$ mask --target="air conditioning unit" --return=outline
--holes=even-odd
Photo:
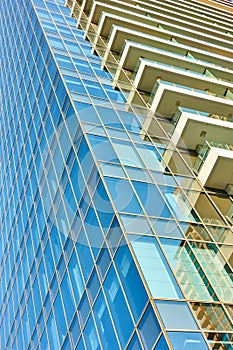
[[[233,184],[227,184],[227,187],[226,185],[225,190],[229,196],[233,196]]]

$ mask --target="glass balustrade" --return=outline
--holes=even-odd
[[[227,143],[222,143],[211,141],[205,141],[203,145],[200,148],[198,152],[198,156],[195,163],[194,164],[193,168],[196,173],[199,173],[201,168],[203,165],[212,147],[220,148],[225,150],[229,150],[233,151],[233,145],[225,144]]]

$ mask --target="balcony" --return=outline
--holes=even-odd
[[[231,117],[233,109],[233,100],[229,100],[225,98],[215,96],[208,93],[209,92],[176,84],[174,84],[164,81],[157,81],[154,88],[149,100],[148,101],[151,106],[151,110],[164,116],[171,119],[176,112],[177,107],[182,107],[197,110],[211,114],[215,114],[220,115],[224,117]],[[132,103],[135,103],[134,96],[134,92],[132,92],[129,97],[129,101]]]
[[[124,17],[124,10],[120,16],[108,12],[102,11],[98,24],[96,36],[94,43],[95,46],[99,44],[100,40],[99,41],[100,37],[108,38],[110,33],[113,33],[112,28],[116,25],[125,28],[122,30],[126,31],[126,28],[133,30],[139,33],[143,36],[148,35],[152,37],[157,37],[165,39],[168,41],[172,40],[181,44],[192,46],[200,49],[210,51],[228,57],[233,57],[232,42],[228,40],[221,40],[208,35],[209,41],[207,45],[206,36],[203,34],[197,35],[197,32],[189,30],[188,33],[184,32],[184,30],[182,34],[176,32],[181,32],[181,30],[178,30],[178,26],[174,26],[173,30],[169,30],[163,29],[160,25],[156,26],[153,22],[154,21],[148,20],[144,15],[142,19],[140,16],[135,16],[135,20],[130,18]],[[118,44],[118,52],[121,50],[122,44],[119,48]],[[87,28],[86,35],[88,35],[88,26]],[[113,38],[110,37],[110,43]],[[128,34],[126,39],[129,39]],[[117,51],[115,50],[112,48],[113,51]],[[190,34],[188,37],[187,34]]]
[[[222,143],[229,144],[232,142],[233,128],[233,123],[230,121],[232,118],[227,121],[219,119],[222,117],[214,115],[213,117],[207,113],[201,113],[197,111],[194,113],[195,111],[190,112],[186,110],[182,110],[182,108],[178,108],[173,118],[174,123],[175,123],[171,139],[174,144],[179,147],[184,147],[190,150],[196,150],[197,145],[203,145],[204,142],[208,140],[213,140],[218,143]]]
[[[108,51],[113,51],[119,53],[121,52],[121,58],[120,65],[123,66],[124,60],[132,59],[132,64],[130,69],[133,70],[140,56],[148,58],[147,55],[151,52],[151,48],[155,48],[164,50],[192,58],[195,60],[201,60],[209,62],[213,64],[233,69],[233,59],[225,56],[219,52],[217,53],[208,50],[206,51],[188,43],[179,42],[170,35],[169,38],[161,29],[159,35],[152,35],[143,33],[138,30],[141,28],[131,29],[131,28],[114,24],[108,36]],[[138,52],[138,46],[135,48],[132,42],[137,43],[140,47]],[[105,61],[108,57],[108,53],[106,51]],[[128,69],[126,65],[125,69]]]
[[[133,75],[135,88],[139,90],[144,92],[151,93],[155,84],[158,79],[171,83],[186,87],[189,87],[203,91],[209,91],[213,94],[231,99],[233,96],[233,84],[229,82],[225,82],[221,80],[216,79],[214,76],[210,76],[210,73],[205,69],[201,72],[196,71],[192,69],[190,70],[182,67],[178,67],[162,62],[157,62],[149,60],[144,58],[140,58],[138,62],[134,76]]]
[[[219,143],[210,141],[205,141],[205,143],[199,148],[198,153],[198,157],[194,165],[194,170],[197,174],[199,179],[203,185],[212,188],[223,190],[225,189],[227,185],[232,183],[233,175],[233,146],[228,144]]]
[[[120,56],[119,67],[130,72],[134,72],[136,70],[139,61],[142,56],[145,59],[158,62],[179,68],[198,73],[203,74],[206,76],[213,77],[227,81],[231,81],[233,72],[229,69],[221,67],[221,65],[233,66],[233,62],[225,62],[223,58],[219,59],[215,58],[214,62],[209,63],[210,57],[213,58],[212,56],[206,54],[206,57],[202,57],[202,59],[197,59],[198,54],[190,48],[190,50],[183,50],[179,49],[175,46],[169,47],[169,45],[165,48],[155,47],[138,43],[128,40],[126,40],[121,51]],[[115,79],[121,80],[120,69],[118,75],[116,75]]]

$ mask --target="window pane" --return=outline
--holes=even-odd
[[[199,333],[183,332],[168,332],[168,335],[172,344],[174,350],[207,350],[209,349],[207,345],[204,340],[203,336]]]
[[[160,248],[155,238],[147,236],[128,235],[135,254],[150,290],[151,294],[155,297],[170,298],[182,298],[181,292],[179,288]]]
[[[161,242],[164,249],[173,268],[176,273],[177,278],[182,286],[187,298],[197,300],[212,300],[215,296],[213,290],[209,284],[208,280],[204,277],[204,273],[195,257],[190,248],[188,244],[183,241],[174,240],[170,239],[165,239],[161,238]]]
[[[142,341],[144,345],[145,349],[149,350],[153,349],[153,346],[161,331],[161,329],[158,322],[151,305],[150,303],[142,319],[139,324],[139,331]]]
[[[148,215],[167,218],[171,218],[172,216],[166,204],[155,185],[142,182],[133,181],[133,184],[142,203]]]
[[[130,184],[127,180],[119,179],[115,178],[111,178],[107,177],[106,180],[108,187],[114,201],[117,211],[123,212],[121,211],[139,214],[142,213],[142,210]]]
[[[75,313],[75,315],[72,322],[70,329],[70,332],[73,345],[75,346],[77,341],[80,334],[80,327],[77,315]]]
[[[94,307],[93,309],[97,326],[103,346],[104,349],[108,349],[115,350],[119,349],[119,345],[118,345],[110,317],[104,297],[102,292],[101,292],[98,297]]]
[[[110,143],[110,142],[107,138],[99,136],[92,135],[88,135],[88,138],[92,146],[93,150],[94,153],[97,159],[100,160],[112,162],[119,163],[119,160],[118,160],[114,150]]]
[[[125,300],[118,280],[114,269],[112,265],[109,271],[106,279],[104,285],[105,290],[109,305],[112,315],[118,334],[122,347],[126,347],[125,346],[134,328],[132,320]],[[121,316],[124,315],[124,317]]]
[[[154,147],[147,146],[141,145],[137,145],[137,149],[141,156],[144,162],[149,169],[155,170],[164,171],[165,167],[165,165],[163,161],[162,162],[161,157]]]
[[[66,273],[61,284],[61,293],[63,298],[64,308],[65,306],[66,315],[68,323],[69,324],[72,318],[75,311],[75,306],[71,289],[71,286],[70,281],[68,277],[68,274]]]
[[[129,347],[128,345],[127,350],[141,350],[142,348],[137,335],[136,332],[130,342]]]
[[[95,350],[100,349],[101,349],[100,346],[99,341],[94,324],[92,315],[90,315],[88,322],[84,330],[84,335],[87,347],[87,349]]]
[[[163,335],[162,335],[155,347],[154,349],[157,350],[169,350],[167,343]]]
[[[185,302],[165,301],[156,301],[155,303],[157,307],[165,327],[165,328],[170,329],[196,329],[198,328],[196,323],[187,304]]]
[[[116,152],[122,164],[131,166],[140,167],[140,168],[144,166],[143,165],[141,160],[135,149],[132,144],[133,143],[127,142],[122,142],[114,140],[113,139],[113,144],[116,150]]]
[[[182,238],[183,236],[176,222],[171,220],[154,219],[150,219],[151,224],[152,224],[156,234],[159,236],[165,236],[170,237]]]
[[[61,293],[58,293],[54,304],[54,310],[57,326],[58,333],[60,342],[61,345],[63,341],[67,330],[67,328],[64,315],[64,311],[62,305],[60,294]]]
[[[140,276],[136,266],[133,260],[131,253],[128,248],[125,241],[123,241],[123,245],[118,249],[115,259],[116,266],[119,274],[127,297],[133,313],[135,318],[135,322],[137,322],[146,304],[148,297],[144,287]]]
[[[208,243],[191,242],[192,247],[204,270],[211,283],[217,292],[217,293],[222,300],[226,302],[232,302],[233,298],[233,274],[229,267],[226,264],[226,262],[221,255],[216,245]]]
[[[80,269],[78,259],[77,261],[77,256],[75,251],[74,251],[68,266],[69,271],[71,279],[72,286],[74,291],[74,295],[76,300],[76,303],[78,303],[82,294],[84,289],[84,285]]]
[[[129,233],[148,234],[153,234],[151,229],[145,216],[140,216],[124,215],[120,215],[120,217],[124,226],[125,231]]]

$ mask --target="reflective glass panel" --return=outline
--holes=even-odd
[[[189,246],[186,242],[182,241],[161,238],[161,243],[176,274],[176,276],[180,283],[187,297],[187,298],[197,300],[211,300],[215,297],[214,292],[208,281],[204,276],[204,273],[196,258],[192,252]]]
[[[167,332],[174,350],[207,350],[209,349],[201,333],[181,332]]]
[[[153,297],[172,298],[182,298],[181,292],[179,288],[163,254],[155,238],[147,236],[128,235],[130,241],[139,264],[149,288],[151,293]]]
[[[157,307],[165,327],[165,328],[170,329],[189,329],[193,330],[198,328],[196,323],[188,306],[187,303],[183,302],[169,301],[155,301],[155,303]]]

